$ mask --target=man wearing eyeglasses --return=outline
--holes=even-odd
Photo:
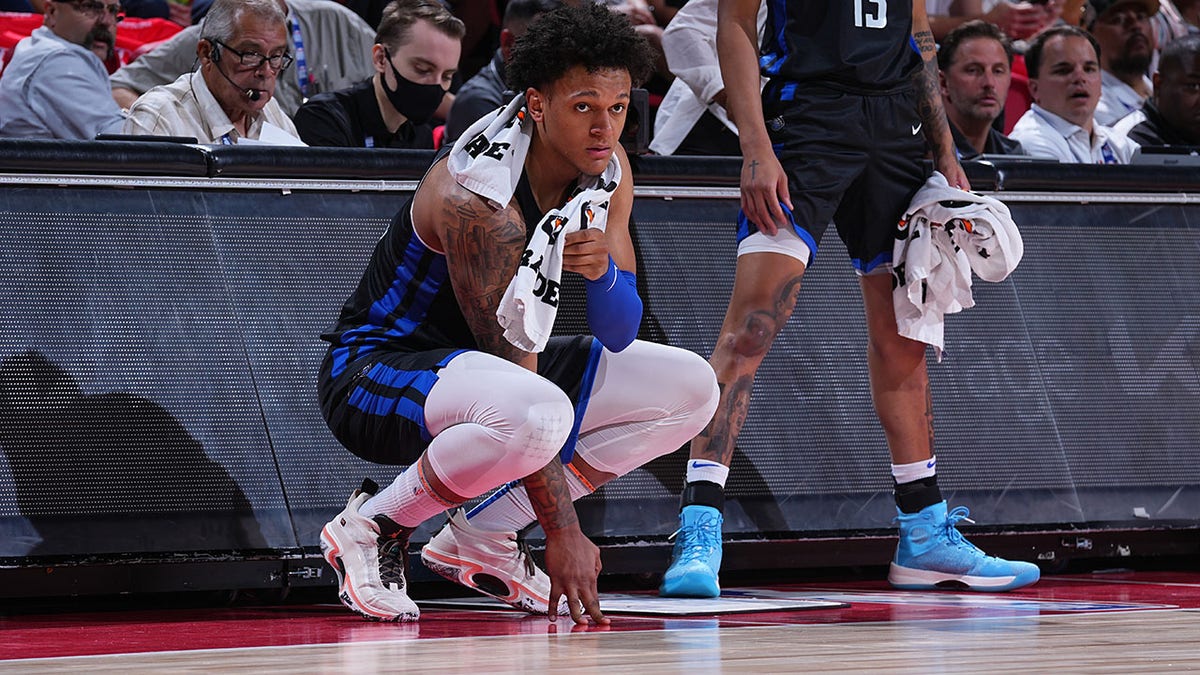
[[[275,98],[285,113],[292,116],[304,100],[320,92],[348,87],[372,75],[371,49],[376,30],[347,7],[330,0],[277,0],[288,19],[289,51],[296,61],[278,80]],[[146,54],[118,69],[110,78],[113,97],[121,107],[129,107],[138,96],[156,86],[169,84],[183,74],[195,70],[198,41],[208,34],[205,23],[188,27]]]
[[[130,109],[124,131],[129,134],[192,137],[205,144],[235,144],[248,141],[279,145],[303,145],[291,121],[273,98],[278,78],[294,61],[289,49],[285,15],[275,0],[216,0],[207,16],[197,50],[199,71],[182,75],[171,84],[153,88],[138,99]]]
[[[11,61],[0,80],[0,136],[15,137],[74,139],[93,139],[97,134],[120,131],[125,116],[111,97],[108,75],[103,63],[112,53],[116,34],[116,25],[123,17],[120,4],[111,0],[100,2],[93,0],[54,0],[46,3],[44,25],[17,44]]]

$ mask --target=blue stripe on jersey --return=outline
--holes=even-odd
[[[923,62],[924,58],[921,52],[920,48],[915,39],[915,37],[910,34],[909,37],[909,43],[915,53],[922,58]]]
[[[818,245],[811,233],[797,224],[791,210],[781,203],[780,206],[787,215],[794,231],[805,243],[810,251],[809,260],[804,261],[806,266],[810,266],[818,251]],[[737,222],[737,239],[739,243],[758,230],[757,226],[750,222],[743,211],[739,210]]]
[[[769,59],[766,55],[760,58],[760,68],[769,76],[778,74],[780,68],[787,60],[789,53],[786,38],[786,30],[788,17],[786,0],[770,0],[768,19],[774,24],[769,27],[774,29],[773,41],[776,49],[767,52],[772,55]],[[763,46],[767,46],[765,40]]]
[[[408,309],[404,316],[397,318],[389,331],[389,335],[403,336],[411,333],[425,316],[438,290],[447,277],[447,269],[444,257],[430,252],[414,233],[405,249],[402,260],[395,270],[396,276],[386,295],[374,303],[368,313],[369,322],[382,327],[400,304],[408,303]]]
[[[579,399],[575,411],[574,423],[570,434],[560,452],[560,457],[563,464],[569,463],[573,458],[582,421],[587,409],[603,347],[599,341],[593,338],[588,358],[588,362],[581,379]]]
[[[335,347],[332,353],[333,360],[331,374],[333,378],[339,377],[344,371],[349,360],[349,347]]]
[[[429,441],[432,437],[426,428],[423,409],[426,397],[439,377],[431,370],[408,371],[393,368],[378,362],[367,371],[364,382],[354,389],[348,398],[348,403],[353,407],[369,414],[383,416],[398,415],[417,424],[424,440]],[[370,387],[371,383],[382,386]]]
[[[864,274],[869,273],[880,265],[892,262],[892,251],[884,251],[870,261],[863,261],[859,259],[852,259],[852,263],[856,270]]]
[[[404,315],[393,319],[386,333],[389,337],[403,337],[412,333],[425,318],[438,291],[448,278],[445,258],[428,250],[415,234],[410,239],[403,254],[401,263],[396,266],[394,278],[386,294],[372,304],[368,312],[368,323],[346,331],[341,336],[340,340],[343,345],[383,340],[377,337],[362,337],[388,325],[390,316],[399,306],[408,306]],[[368,348],[355,354],[356,358],[370,351]]]

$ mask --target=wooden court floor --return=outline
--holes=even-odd
[[[334,604],[67,612],[0,613],[0,673],[359,673],[420,672],[469,673],[544,672],[733,673],[824,672],[951,673],[1143,673],[1200,672],[1200,572],[1115,572],[1046,577],[1033,587],[1002,595],[898,592],[877,581],[801,584],[753,589],[729,589],[732,595],[829,600],[843,605],[834,608],[691,616],[642,616],[613,614],[611,627],[573,627],[568,620],[551,621],[510,611],[425,607],[417,624],[369,624]]]

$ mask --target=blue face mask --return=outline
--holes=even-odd
[[[381,79],[386,96],[393,107],[415,125],[420,125],[431,119],[445,95],[445,91],[439,84],[420,84],[406,79],[394,66],[389,50],[385,47],[385,55],[397,84],[395,89],[389,89],[385,78]]]

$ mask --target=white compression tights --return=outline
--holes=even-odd
[[[621,476],[657,457],[675,450],[704,428],[716,409],[719,394],[714,373],[705,361],[692,352],[647,342],[636,341],[620,353],[603,351],[587,409],[581,425],[575,456],[598,471],[615,476]],[[535,516],[524,487],[517,485],[500,493],[471,512],[470,519],[475,526],[496,531],[516,530],[532,522]],[[572,498],[579,498],[589,491],[575,476],[568,474]]]

